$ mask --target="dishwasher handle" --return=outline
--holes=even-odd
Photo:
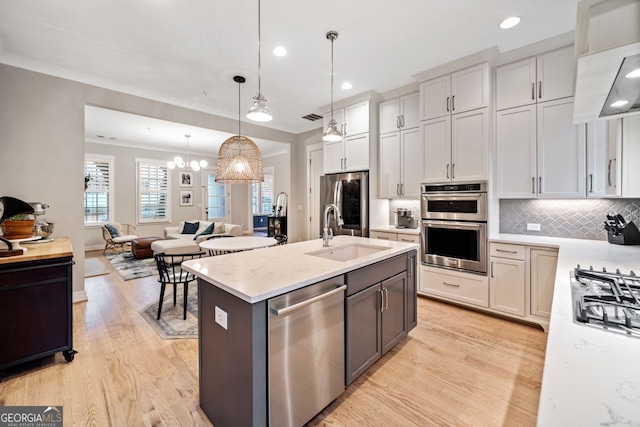
[[[271,312],[277,316],[281,316],[286,315],[292,312],[305,307],[314,303],[318,301],[323,300],[344,291],[348,287],[344,284],[332,290],[297,303],[290,306],[278,309],[272,307]]]

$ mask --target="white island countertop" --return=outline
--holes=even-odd
[[[193,273],[198,277],[249,303],[256,303],[303,287],[383,260],[419,248],[417,244],[347,236],[336,236],[330,243],[330,247],[336,248],[354,243],[385,248],[372,254],[347,261],[338,261],[307,254],[324,249],[322,239],[318,239],[255,250],[203,258],[183,263],[184,269]]]
[[[582,268],[600,269],[604,266],[609,272],[619,268],[623,274],[635,269],[636,274],[640,274],[640,246],[628,246],[612,245],[605,241],[554,238],[522,235],[495,234],[488,240],[559,248],[556,277],[545,359],[537,423],[539,427],[558,426],[640,426],[640,339],[579,324],[574,322],[571,296],[570,273],[579,263]]]

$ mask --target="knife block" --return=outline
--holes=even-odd
[[[627,245],[640,245],[640,232],[635,224],[631,220],[618,234],[614,234],[614,231],[618,231],[612,229],[608,230],[608,242],[612,244]]]

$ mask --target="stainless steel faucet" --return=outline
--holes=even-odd
[[[329,228],[329,214],[332,209],[336,220],[336,222],[339,227],[345,224],[338,208],[335,204],[329,204],[325,206],[324,214],[323,233],[322,237],[323,239],[323,247],[329,247],[329,241],[333,239],[333,232],[331,228]]]

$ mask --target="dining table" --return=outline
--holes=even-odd
[[[251,250],[274,246],[278,244],[278,240],[272,237],[252,236],[238,236],[236,237],[230,237],[210,239],[204,241],[199,244],[200,248],[209,252],[209,255],[216,255]]]

